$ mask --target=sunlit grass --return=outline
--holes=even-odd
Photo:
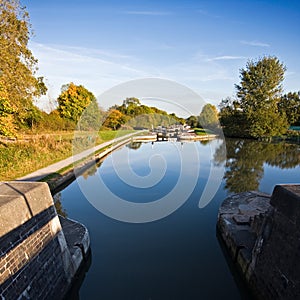
[[[211,130],[202,128],[194,128],[194,130],[195,134],[199,135],[203,135],[212,134],[213,132]]]
[[[69,132],[65,133],[29,135],[20,136],[18,141],[10,142],[12,141],[0,141],[0,180],[3,181],[12,180],[18,178],[66,158],[72,156],[73,152],[74,132]],[[96,141],[94,141],[93,145],[108,141],[118,137],[122,136],[135,131],[123,130],[121,131],[100,131],[98,135],[96,135]],[[82,148],[84,150],[89,144],[84,144]]]

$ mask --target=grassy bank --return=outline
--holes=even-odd
[[[67,133],[57,133],[20,136],[17,141],[12,141],[0,140],[0,181],[12,180],[59,161],[71,156],[72,156],[73,152],[74,133],[72,131]],[[97,144],[114,139],[114,138],[125,135],[133,131],[123,130],[125,131],[100,131],[93,143]],[[84,136],[81,141],[83,150],[90,145],[90,141],[85,143],[86,136]]]
[[[196,135],[202,135],[213,134],[214,132],[208,129],[200,128],[193,128]]]

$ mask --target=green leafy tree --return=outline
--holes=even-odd
[[[104,113],[99,107],[96,101],[91,101],[90,103],[83,112],[81,116],[80,120],[78,123],[78,129],[88,131],[94,130],[95,131],[99,130],[102,125]]]
[[[123,100],[123,104],[120,106],[115,106],[110,109],[116,109],[120,111],[122,113],[128,116],[134,117],[137,113],[136,114],[136,110],[140,105],[140,100],[134,97],[129,97],[131,98],[125,98],[127,99]]]
[[[166,111],[161,110],[155,107],[151,107],[141,104],[140,99],[133,97],[129,97],[131,98],[126,98],[120,106],[116,105],[112,106],[109,110],[117,110],[126,116],[126,120],[128,127],[139,128],[150,128],[155,127],[161,125],[168,126],[175,123],[184,124],[185,120],[178,117],[173,113],[169,115]]]
[[[299,91],[298,93],[294,92],[289,92],[281,97],[281,99],[279,103],[279,109],[281,112],[286,114],[289,125],[293,125],[297,123],[299,124],[300,122],[300,100]]]
[[[237,100],[228,99],[223,100],[220,106],[220,122],[224,129],[225,134],[231,136],[262,138],[268,138],[283,134],[287,131],[288,125],[286,114],[280,107],[282,88],[281,84],[284,78],[284,73],[286,69],[280,61],[275,57],[264,57],[257,61],[249,61],[245,69],[241,69],[240,74],[241,81],[239,85],[236,85],[237,93]]]
[[[247,133],[250,137],[259,138],[270,137],[283,134],[287,131],[288,126],[285,114],[280,112],[278,108],[278,104],[281,98],[282,88],[282,81],[284,80],[285,66],[275,57],[264,57],[257,61],[249,61],[247,64],[245,69],[240,69],[240,84],[236,85],[237,95],[241,110],[245,117]]]
[[[251,118],[248,118],[248,124],[250,127],[250,136],[257,138],[265,138],[268,140],[273,137],[286,133],[288,126],[287,120],[284,114],[279,114],[277,108],[269,109],[259,108],[261,109],[257,109],[255,114],[253,114]]]
[[[95,108],[94,110],[95,114],[98,114],[96,107],[98,107],[96,98],[91,92],[81,85],[78,86],[73,83],[68,84],[62,87],[62,92],[57,100],[58,104],[58,108],[57,109],[60,114],[62,118],[68,119],[76,123],[78,122],[83,112],[92,102],[94,103],[93,107]]]
[[[247,127],[246,129],[247,121],[245,115],[240,107],[240,103],[236,100],[234,100],[229,97],[225,98],[227,99],[223,99],[219,106],[220,108],[219,118],[220,124],[223,128],[223,131],[226,136],[233,137],[244,137],[248,136]]]
[[[43,112],[39,110],[36,106],[32,105],[28,105],[30,106],[25,108],[26,113],[26,117],[24,120],[29,128],[34,129],[34,126],[42,119],[43,113]]]
[[[140,100],[138,98],[132,97],[128,97],[130,98],[126,98],[123,102],[123,106],[124,104],[127,107],[131,105],[136,106],[137,106],[141,105]]]
[[[32,34],[30,21],[29,20],[29,15],[25,8],[21,6],[18,0],[0,0],[0,78],[7,93],[7,99],[14,110],[14,116],[18,118],[21,122],[25,119],[28,112],[22,108],[27,107],[32,104],[33,98],[45,93],[47,90],[42,77],[36,78],[35,76],[37,69],[37,61],[28,47],[28,42]]]
[[[186,123],[193,128],[198,127],[199,123],[198,125],[198,119],[197,117],[192,115],[193,116],[191,116],[186,119]]]
[[[217,109],[214,105],[210,104],[206,104],[203,108],[198,119],[199,122],[202,127],[205,128],[213,129],[218,127],[219,123],[218,117],[218,113]]]
[[[55,109],[48,114],[45,112],[41,112],[41,119],[39,119],[37,124],[39,129],[42,131],[44,130],[57,131],[64,131],[62,130],[72,131],[76,128],[74,122],[68,119],[65,119],[61,117],[59,112]]]
[[[151,113],[151,109],[143,104],[142,106],[138,98],[132,97],[128,98],[126,98],[121,106],[115,108],[117,109],[121,112],[127,116],[132,117],[143,114]]]
[[[176,120],[176,123],[179,124],[184,125],[186,122],[187,121],[183,118],[181,118],[177,116],[176,115],[175,113],[171,113],[170,116],[172,119]]]

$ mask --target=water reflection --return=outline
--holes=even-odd
[[[270,193],[272,186],[280,181],[286,182],[299,180],[300,168],[299,145],[261,143],[256,141],[232,139],[224,143],[220,140],[183,143],[174,145],[168,142],[150,143],[135,145],[131,148],[120,148],[90,169],[62,191],[58,197],[68,216],[86,225],[90,234],[93,256],[93,262],[81,287],[77,286],[75,294],[70,299],[78,299],[78,288],[81,299],[222,299],[225,294],[227,299],[246,299],[248,291],[237,280],[238,288],[228,268],[218,243],[215,230],[218,211],[221,202],[228,196],[228,192],[236,192],[248,190],[259,190]],[[133,203],[152,203],[172,190],[182,171],[187,184],[191,179],[191,174],[198,168],[196,160],[190,155],[192,146],[196,146],[199,151],[199,161],[200,167],[196,185],[186,202],[182,206],[167,217],[154,222],[133,224],[122,222],[107,217],[92,206],[83,193],[81,188],[84,183],[87,190],[94,190],[101,202],[105,197],[95,179],[101,175],[104,182],[118,197]],[[158,154],[165,157],[167,168],[157,185],[146,188],[135,188],[126,184],[118,176],[122,170],[126,169],[128,157],[132,170],[137,176],[144,177],[150,174],[149,159]],[[199,209],[199,200],[210,175],[212,162],[221,169],[225,165],[224,181],[211,202],[203,208]],[[122,168],[117,174],[113,167],[113,154],[117,166]],[[185,169],[181,169],[181,155],[187,159]],[[161,170],[162,165],[159,159],[152,168]],[[180,197],[180,193],[176,193],[173,202]],[[212,183],[215,184],[216,177],[212,175]],[[127,182],[133,178],[126,177]],[[143,180],[143,185],[148,182]],[[222,189],[225,184],[227,189]]]
[[[252,190],[259,190],[260,182],[264,175],[265,167],[268,166],[276,167],[280,169],[289,169],[294,168],[300,165],[300,154],[299,150],[300,146],[296,144],[280,143],[264,143],[251,140],[230,139],[226,139],[226,149],[227,153],[225,162],[223,154],[225,150],[225,145],[224,143],[216,149],[214,159],[217,164],[225,163],[226,170],[224,176],[226,189],[230,192],[240,192]]]
[[[67,217],[67,213],[65,208],[62,206],[61,199],[61,192],[58,193],[53,196],[53,198],[55,207],[58,214],[64,217]]]
[[[141,142],[132,142],[126,145],[126,146],[131,149],[136,150],[140,148],[142,144]]]

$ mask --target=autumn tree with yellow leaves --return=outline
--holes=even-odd
[[[84,86],[80,85],[76,85],[72,83],[62,86],[62,91],[57,100],[58,104],[57,110],[62,118],[66,119],[75,123],[78,123],[84,130],[91,129],[96,129],[100,127],[101,123],[101,112],[97,103],[96,97],[88,90]]]
[[[36,77],[37,67],[37,60],[33,55],[31,51],[28,47],[28,43],[32,33],[29,15],[24,6],[23,8],[18,0],[0,0],[0,71],[1,89],[5,91],[6,95],[5,97],[8,102],[10,107],[13,111],[13,116],[15,121],[21,123],[25,123],[28,116],[28,112],[32,111],[33,107],[33,98],[45,94],[47,90],[42,77]]]

